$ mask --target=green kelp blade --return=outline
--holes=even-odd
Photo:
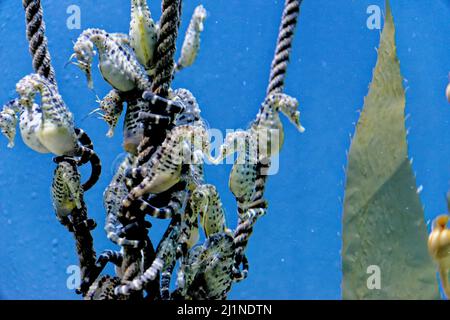
[[[405,96],[395,44],[395,29],[391,11],[387,0],[385,22],[378,51],[378,59],[371,83],[349,152],[344,205],[342,262],[343,262],[343,282],[342,286],[344,299],[439,299],[439,294],[435,268],[427,251],[427,233],[423,209],[417,192],[415,179],[407,153],[406,133],[404,112],[405,106]]]

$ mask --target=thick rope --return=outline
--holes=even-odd
[[[302,0],[285,0],[285,4],[278,36],[276,49],[274,57],[272,61],[269,83],[267,90],[267,96],[268,96],[274,93],[278,93],[283,91],[287,68],[290,56],[295,30],[297,23]]]
[[[168,96],[171,84],[174,66],[174,59],[176,48],[176,41],[178,33],[181,5],[182,0],[162,0],[162,15],[160,21],[160,32],[157,45],[156,54],[157,63],[155,69],[155,78],[153,79],[151,91],[155,94],[165,98]],[[153,125],[145,130],[143,139],[138,148],[139,153],[144,150],[148,150],[150,156],[165,139],[167,127],[159,125]],[[138,261],[142,261],[142,250],[137,248],[125,248],[122,270],[129,270],[128,274],[122,278],[122,284],[139,276],[141,272],[134,267]],[[149,293],[147,299],[152,300],[159,297],[159,276],[146,286],[145,290]],[[156,254],[151,243],[147,243],[145,263],[147,267],[152,263],[156,256]],[[140,298],[139,292],[128,298]],[[133,221],[132,217],[129,221],[122,221],[124,226]],[[158,112],[158,110],[152,110],[152,112]]]
[[[91,234],[91,230],[96,226],[94,220],[88,220],[87,213],[87,209],[83,199],[82,204],[82,208],[79,213],[74,212],[72,216],[73,216],[73,222],[76,227],[73,231],[73,233],[76,245],[76,249],[79,260],[80,269],[81,269],[82,280],[84,280],[86,276],[95,265],[96,259],[96,253],[94,249],[93,238]],[[86,291],[82,288],[80,293],[85,294]],[[90,221],[90,225],[88,224]]]
[[[155,71],[156,76],[153,80],[152,87],[152,92],[164,98],[168,97],[171,85],[175,63],[174,59],[176,50],[176,42],[181,21],[182,0],[162,0],[162,13],[160,21],[160,32],[157,44],[156,56],[157,60]],[[153,135],[152,140],[146,141],[149,137],[144,137],[143,144],[150,142],[149,145],[153,146],[153,153],[156,149],[157,145],[160,145],[164,141],[166,128],[157,128],[159,134]],[[146,289],[149,294],[147,298],[151,300],[155,298],[159,298],[160,292],[159,290],[160,286],[159,275],[156,279],[147,284]],[[147,269],[153,262],[156,257],[156,251],[147,252]],[[169,230],[169,226],[166,232]]]
[[[270,77],[266,95],[268,97],[273,94],[283,92],[285,80],[292,44],[300,10],[301,0],[285,0],[285,3],[280,26],[275,53],[271,66]],[[239,267],[244,258],[244,253],[256,222],[258,218],[265,213],[265,205],[253,208],[249,211],[252,214],[246,219],[240,219],[238,226],[235,231],[235,240],[236,249],[235,264],[233,270],[234,276],[237,276],[236,281],[240,281],[247,276],[247,271],[240,272]],[[264,204],[263,198],[268,175],[267,174],[270,167],[270,159],[265,158],[257,162],[257,180],[255,192],[251,199],[253,203],[259,203]]]
[[[178,36],[178,31],[180,24],[180,20],[182,4],[182,0],[162,0],[162,15],[160,21],[160,32],[157,44],[156,55],[157,62],[155,69],[155,76],[152,83],[151,91],[155,94],[165,98],[168,96],[173,76],[173,72],[175,64],[174,58],[176,49],[176,40]],[[147,159],[165,139],[165,132],[169,127],[154,124],[145,130],[143,139],[138,147],[139,154],[146,149],[148,154]],[[152,110],[152,112],[157,112],[157,110]]]
[[[40,0],[23,0],[22,3],[25,11],[26,23],[26,33],[29,44],[29,50],[32,57],[32,65],[35,72],[40,75],[46,78],[51,82],[56,85],[55,72],[51,62],[51,57],[48,48],[48,42],[45,33],[46,28],[43,18],[43,12]],[[82,273],[83,279],[95,264],[96,254],[94,249],[92,236],[90,232],[94,226],[83,225],[88,222],[87,209],[83,200],[82,210],[73,214],[73,222],[76,227],[76,230],[71,230],[74,235],[79,262]],[[82,289],[81,293],[86,293]]]
[[[32,62],[35,72],[50,80],[53,83],[55,83],[55,72],[51,64],[51,59],[48,47],[48,43],[45,34],[45,23],[43,20],[43,12],[40,0],[23,0],[22,2],[26,15],[26,32],[29,43],[29,50],[32,56]]]
[[[155,77],[152,84],[152,91],[156,94],[163,97],[167,97],[171,84],[174,65],[174,57],[176,49],[176,41],[178,34],[178,30],[180,18],[181,0],[162,0],[162,15],[160,21],[160,33],[158,41],[156,54],[157,58],[157,62],[155,70]]]
[[[278,36],[276,48],[274,57],[272,61],[269,82],[267,90],[266,97],[269,97],[271,94],[283,92],[286,74],[296,27],[300,10],[300,5],[302,4],[302,0],[285,0],[285,3],[280,26]],[[261,181],[260,189],[255,195],[254,201],[258,201],[262,199],[265,190],[265,186],[267,179],[267,171],[270,166],[270,159],[263,159],[258,165],[258,177]]]

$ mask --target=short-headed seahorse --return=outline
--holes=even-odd
[[[17,111],[15,107],[14,108],[15,100],[5,105],[0,113],[0,130],[5,136],[8,140],[8,148],[14,148],[14,142],[16,134],[17,117],[16,115]]]
[[[100,118],[106,122],[109,128],[109,129],[106,135],[108,137],[112,137],[117,124],[123,110],[123,100],[121,96],[120,97],[120,92],[115,89],[111,89],[109,93],[102,99],[97,98],[97,102],[99,103],[99,108],[94,109],[91,113],[95,113],[100,116]]]
[[[192,300],[200,300],[225,299],[227,294],[230,289],[233,282],[232,272],[232,268],[234,261],[234,246],[232,233],[224,232],[220,232],[208,237],[203,245],[195,247],[190,251],[188,256],[185,261],[180,267],[177,277],[177,286],[176,295],[180,295],[183,299]]]
[[[226,230],[225,212],[217,190],[215,186],[211,184],[201,184],[193,192],[190,199],[190,204],[192,211],[200,215],[200,221],[206,236],[209,237],[216,233],[225,232]]]
[[[175,69],[180,70],[193,64],[197,56],[198,52],[200,48],[200,35],[204,28],[203,23],[207,16],[205,8],[201,4],[195,8],[187,31],[184,40],[181,51],[181,55],[176,64]]]
[[[158,25],[153,20],[146,0],[131,0],[131,16],[129,33],[130,45],[133,49],[139,62],[149,71],[153,68],[155,61],[154,61],[158,36]]]
[[[298,107],[298,103],[297,99],[282,93],[277,93],[268,96],[262,104],[255,120],[250,127],[252,134],[257,137],[258,145],[258,159],[260,160],[265,159],[277,154],[280,150],[284,142],[284,132],[282,123],[279,116],[280,111],[292,122],[301,133],[305,130],[300,123],[300,113],[297,109]]]
[[[185,125],[175,127],[170,131],[165,140],[158,148],[146,165],[148,169],[146,174],[144,174],[145,178],[138,186],[133,188],[128,195],[123,201],[123,207],[128,208],[134,200],[148,193],[152,193],[156,194],[167,190],[180,181],[182,165],[199,161],[201,160],[196,158],[203,156],[203,152],[209,154],[209,138],[206,131],[203,127]],[[194,152],[191,151],[194,146]]]
[[[114,88],[122,92],[127,92],[135,89],[144,90],[151,87],[151,83],[143,67],[142,67],[132,49],[116,38],[112,36],[105,31],[100,29],[86,29],[79,37],[74,46],[74,56],[79,60],[75,64],[86,73],[89,88],[93,87],[91,72],[91,67],[94,54],[95,56],[94,46],[96,46],[99,52],[99,68],[104,79]]]
[[[58,220],[64,225],[68,225],[68,216],[72,214],[76,208],[77,209],[81,210],[83,205],[83,189],[81,185],[80,176],[75,162],[67,161],[59,162],[55,172],[51,190],[52,202]]]
[[[35,123],[34,116],[41,117],[40,123],[33,128],[33,132],[47,151],[59,155],[75,156],[79,148],[77,137],[74,126],[73,115],[66,106],[58,92],[57,87],[45,78],[37,74],[31,74],[21,79],[16,86],[16,90],[20,96],[19,101],[20,105],[27,109],[28,113],[27,117],[31,123]],[[37,93],[41,94],[41,112],[33,112],[34,101]]]

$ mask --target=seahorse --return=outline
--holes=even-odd
[[[198,213],[200,217],[200,221],[206,237],[209,237],[216,233],[225,232],[226,230],[225,212],[218,192],[215,186],[211,184],[202,184],[197,187],[192,194],[190,201],[190,205],[193,211]]]
[[[193,64],[197,56],[198,52],[200,48],[200,35],[204,28],[203,24],[206,17],[206,10],[202,5],[198,5],[195,9],[193,14],[185,36],[181,51],[181,55],[175,67],[175,70],[178,71]]]
[[[297,100],[285,94],[274,94],[267,97],[261,107],[254,122],[248,130],[229,133],[220,149],[219,156],[211,162],[218,164],[223,158],[236,152],[238,156],[233,166],[229,180],[229,187],[237,201],[239,218],[235,234],[236,260],[233,269],[236,280],[242,280],[247,274],[240,271],[239,267],[243,261],[245,249],[257,219],[266,213],[267,204],[263,197],[266,179],[266,173],[262,170],[268,168],[270,157],[277,154],[283,145],[284,137],[283,127],[279,115],[279,111],[286,115],[299,131],[303,132],[304,128],[300,124]]]
[[[18,109],[13,106],[17,103],[13,100],[13,101],[5,105],[0,113],[0,130],[5,136],[8,140],[7,148],[14,148],[14,142],[16,134],[17,116],[16,114]]]
[[[206,236],[206,240],[203,245],[194,247],[189,252],[187,256],[182,262],[177,278],[177,289],[174,295],[181,296],[186,299],[221,299],[225,297],[233,281],[231,274],[234,261],[234,245],[232,232],[226,227],[225,214],[219,195],[215,186],[208,184],[201,184],[193,192],[190,199],[190,206],[192,211],[200,215],[201,224]]]
[[[64,161],[59,163],[55,171],[51,191],[52,199],[52,203],[57,217],[60,222],[65,225],[69,224],[68,216],[73,213],[75,209],[81,210],[83,205],[83,189],[80,180],[80,175],[74,162]]]
[[[88,82],[89,89],[93,87],[91,72],[91,67],[94,54],[95,56],[94,46],[96,46],[99,52],[99,68],[103,77],[112,87],[121,92],[128,92],[135,89],[143,90],[150,88],[151,84],[146,72],[137,59],[132,49],[125,45],[115,37],[113,37],[105,31],[100,29],[86,29],[79,37],[74,46],[75,53],[71,56],[77,58],[76,65],[85,72]]]
[[[151,73],[155,63],[155,55],[159,29],[158,25],[153,20],[146,0],[131,0],[131,16],[129,34],[130,44],[134,51],[139,62]]]
[[[16,90],[20,96],[19,103],[23,106],[28,109],[30,117],[37,116],[42,116],[41,124],[36,129],[36,134],[43,146],[49,151],[57,155],[74,155],[78,149],[78,143],[75,132],[74,127],[73,115],[66,106],[58,92],[56,86],[38,74],[32,74],[25,77],[18,82],[16,86]],[[41,97],[41,107],[42,115],[31,112],[36,93],[40,93]]]
[[[99,108],[94,109],[91,113],[95,113],[100,116],[100,118],[106,122],[109,128],[106,137],[113,137],[114,131],[123,110],[123,104],[124,102],[120,94],[120,92],[115,89],[113,89],[102,99],[97,98],[97,103],[99,103]]]
[[[92,171],[91,176],[88,181],[84,185],[85,191],[94,185],[101,173],[101,165],[100,160],[93,150],[92,142],[82,129],[75,128],[72,114],[67,107],[61,97],[56,86],[45,78],[37,74],[31,74],[21,79],[16,86],[16,90],[19,95],[18,103],[24,110],[21,116],[21,132],[26,135],[24,140],[33,150],[44,153],[52,153],[58,156],[79,157],[78,164],[83,164],[91,161]],[[39,109],[34,102],[37,93],[41,94],[41,104]]]
[[[209,237],[216,233],[229,231],[226,227],[225,216],[225,212],[217,190],[214,185],[200,183],[202,184],[197,184],[190,197],[189,203],[182,218],[181,226],[181,236],[178,250],[181,250],[183,256],[186,251],[194,246],[199,241],[198,226],[198,220],[200,217],[200,223],[204,231],[206,237]]]
[[[50,151],[41,144],[37,135],[38,130],[41,126],[42,120],[42,111],[39,105],[35,103],[32,104],[31,109],[23,106],[19,103],[19,99],[13,99],[3,106],[3,110],[0,113],[0,129],[4,135],[9,139],[8,147],[10,148],[14,147],[14,142],[16,134],[17,121],[19,125],[21,136],[25,144],[31,149],[40,153],[49,153]]]
[[[184,125],[185,126],[178,126],[172,129],[163,143],[155,152],[147,165],[147,172],[141,175],[146,177],[138,186],[132,189],[128,195],[123,201],[123,208],[128,208],[132,202],[145,194],[150,193],[156,194],[167,190],[174,185],[180,180],[182,164],[192,161],[192,157],[198,155],[197,151],[209,153],[209,140],[205,128],[201,127]],[[194,155],[191,153],[193,145],[195,150]]]
[[[139,247],[142,243],[138,240],[129,240],[122,236],[120,234],[123,227],[119,220],[119,212],[122,200],[129,192],[125,183],[125,171],[132,166],[134,159],[133,155],[128,155],[123,161],[119,167],[111,182],[105,190],[103,196],[103,203],[106,210],[106,216],[105,229],[108,239],[120,246],[129,246],[135,248]]]
[[[190,251],[185,263],[181,265],[177,278],[177,288],[174,293],[174,297],[181,297],[187,300],[200,300],[225,299],[227,294],[230,289],[233,282],[232,272],[232,268],[234,261],[234,250],[233,235],[227,232],[219,232],[208,237],[203,245],[195,247]]]
[[[179,215],[175,216],[157,248],[157,253],[155,258],[151,265],[144,273],[132,280],[115,288],[115,295],[128,295],[133,292],[142,290],[148,283],[156,279],[160,272],[161,272],[163,279],[161,282],[162,296],[165,300],[167,297],[168,289],[171,275],[176,262],[176,248],[180,234]]]
[[[282,123],[279,116],[279,112],[282,112],[297,129],[301,132],[305,131],[304,127],[300,124],[300,113],[297,109],[298,107],[298,103],[297,99],[282,93],[277,93],[268,96],[262,104],[255,120],[251,125],[250,130],[255,137],[257,137],[258,145],[258,160],[260,161],[271,157],[279,152],[284,142],[284,132]]]

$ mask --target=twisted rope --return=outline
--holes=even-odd
[[[180,19],[182,0],[162,0],[162,14],[160,22],[160,33],[158,41],[156,54],[157,58],[157,62],[155,70],[156,75],[152,84],[152,92],[163,97],[167,97],[170,89],[174,65],[174,57],[176,49],[176,41],[178,34],[178,29],[180,25]],[[147,150],[149,157],[155,151],[157,146],[161,144],[164,140],[166,135],[165,133],[168,128],[164,126],[151,126],[149,132],[145,132],[145,137],[141,142],[138,151]],[[152,300],[159,297],[159,275],[154,280],[147,284],[145,289],[148,293],[147,299]],[[156,256],[156,252],[154,251],[152,246],[147,246],[147,253],[144,260],[145,270],[152,264]],[[131,258],[129,261],[124,261],[124,265],[132,262]],[[166,232],[170,230],[170,225]]]
[[[96,259],[96,253],[94,247],[93,238],[91,234],[91,230],[95,227],[95,222],[92,221],[93,225],[87,225],[88,222],[87,209],[83,199],[82,204],[81,212],[73,212],[73,219],[74,225],[78,226],[73,232],[72,230],[75,241],[77,254],[79,259],[79,263],[81,271],[82,280],[84,280],[86,276],[95,265]],[[84,294],[86,292],[84,288],[81,288],[80,292]]]
[[[170,89],[175,64],[174,59],[176,48],[176,40],[178,36],[178,29],[180,25],[180,18],[182,6],[182,0],[162,0],[162,15],[160,21],[160,32],[157,44],[156,55],[157,62],[155,69],[155,76],[152,83],[151,91],[155,94],[165,98],[167,97]],[[145,149],[147,154],[147,160],[156,149],[165,139],[165,132],[169,127],[154,124],[154,125],[144,129],[144,137],[138,147],[138,153],[144,152]],[[138,159],[139,164],[143,164]]]
[[[174,57],[176,49],[176,41],[178,34],[179,21],[180,21],[181,0],[162,0],[162,15],[160,21],[160,33],[158,41],[156,54],[157,58],[157,62],[155,70],[155,77],[152,84],[152,91],[156,94],[163,97],[167,97],[171,84],[174,65]]]
[[[53,83],[55,83],[55,72],[51,64],[51,59],[48,47],[48,43],[45,34],[45,23],[43,20],[43,12],[40,0],[23,0],[22,2],[26,16],[26,32],[29,45],[29,50],[32,56],[32,62],[35,72],[50,80]]]
[[[267,97],[275,93],[281,93],[284,88],[285,79],[290,56],[291,49],[300,10],[300,5],[302,4],[302,0],[285,0],[284,8],[278,35],[277,43],[274,57],[272,61],[269,82],[266,95]],[[260,181],[260,187],[253,200],[256,201],[261,200],[264,194],[267,177],[266,171],[270,168],[270,159],[263,159],[258,165],[258,178]]]
[[[176,50],[176,42],[181,21],[182,0],[162,0],[162,13],[160,21],[160,32],[157,44],[156,56],[157,60],[155,71],[156,76],[153,80],[152,87],[152,91],[156,94],[163,97],[167,97],[170,89],[173,76],[173,72],[175,63],[174,58]],[[154,135],[150,141],[147,135],[143,140],[141,146],[148,143],[154,147],[151,153],[155,151],[157,146],[163,142],[166,136],[165,132],[167,128],[162,127],[158,129],[158,134]],[[159,297],[160,293],[160,286],[159,275],[156,279],[147,284],[146,289],[149,294],[147,298],[151,300]],[[146,269],[151,265],[156,257],[156,251],[152,250],[147,250]],[[166,232],[171,228],[169,226]]]
[[[285,80],[292,44],[300,10],[301,0],[285,0],[285,3],[279,30],[276,48],[274,57],[272,61],[269,82],[266,94],[266,98],[275,93],[279,93],[283,92]],[[245,258],[244,253],[258,217],[264,214],[266,208],[262,206],[250,209],[251,214],[248,218],[240,220],[238,226],[235,231],[235,240],[236,250],[235,263],[233,272],[236,277],[235,281],[239,281],[247,276],[247,272],[244,267],[242,274],[238,268]],[[270,159],[266,158],[257,162],[257,180],[255,192],[252,198],[252,203],[265,203],[263,199],[266,183],[268,178],[267,173],[270,167]]]
[[[277,42],[277,44],[274,57],[272,61],[269,83],[267,90],[267,96],[276,93],[282,92],[284,87],[285,78],[294,36],[295,30],[297,23],[302,0],[285,0],[285,3],[280,27]]]
[[[156,54],[157,63],[155,69],[155,76],[152,83],[151,91],[157,95],[166,98],[169,94],[174,66],[174,57],[176,49],[176,41],[178,34],[178,30],[180,23],[180,13],[182,0],[162,0],[162,15],[160,21],[160,32],[157,45]],[[149,158],[160,144],[164,141],[168,127],[154,124],[145,129],[143,138],[138,147],[138,153],[145,151]],[[127,248],[124,252],[124,258],[122,266],[122,270],[130,270],[122,279],[122,284],[137,278],[141,274],[140,270],[134,267],[138,261],[142,261],[142,250],[137,248]],[[147,300],[153,300],[159,297],[159,276],[144,288],[148,293]],[[145,257],[144,261],[145,267],[149,267],[155,258],[156,254],[151,243],[147,236],[147,247],[144,249]],[[124,226],[133,221],[131,217],[128,221],[121,221]],[[128,298],[135,298],[139,299],[141,295],[137,293]],[[157,112],[156,109],[151,112]]]
[[[51,57],[48,48],[48,41],[45,35],[46,28],[43,18],[43,12],[40,0],[23,0],[22,3],[25,13],[26,21],[26,33],[29,44],[29,50],[32,57],[32,65],[35,72],[49,80],[52,84],[56,85],[55,72],[51,62]],[[83,225],[88,221],[86,206],[83,199],[82,209],[73,211],[73,222],[77,229],[72,230],[76,244],[76,248],[83,279],[95,264],[96,254],[93,244],[93,239],[90,231],[94,226]],[[81,290],[81,293],[85,294],[85,290]]]

